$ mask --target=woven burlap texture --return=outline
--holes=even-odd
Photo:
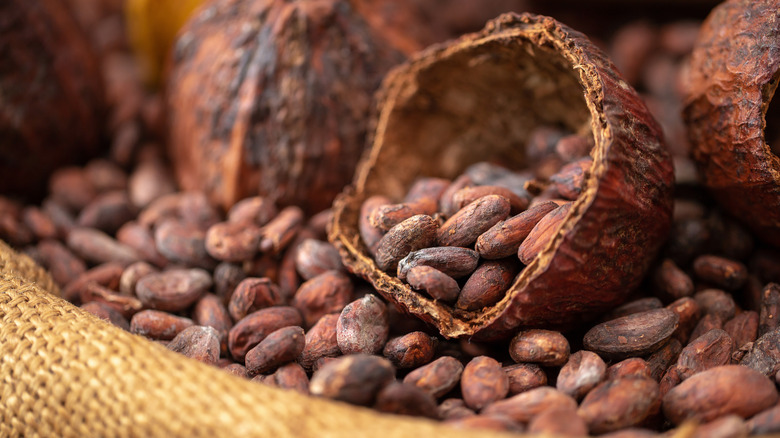
[[[0,240],[0,437],[56,436],[61,437],[122,436],[160,437],[197,436],[327,437],[370,436],[410,437],[423,436],[485,437],[496,433],[457,430],[424,420],[378,414],[372,411],[268,387],[242,379],[172,352],[159,345],[110,325],[54,295],[57,289],[48,274],[28,257],[15,253]]]

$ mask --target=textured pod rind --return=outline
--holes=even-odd
[[[387,75],[379,94],[380,108],[370,149],[359,166],[352,186],[344,191],[335,202],[329,238],[339,248],[348,269],[369,280],[382,295],[421,318],[434,324],[444,336],[492,339],[509,336],[520,326],[550,326],[577,322],[619,303],[640,281],[670,229],[672,205],[672,165],[660,129],[635,91],[619,76],[611,62],[585,36],[546,16],[505,14],[492,21],[481,31],[446,44],[430,47]],[[560,229],[532,263],[524,269],[501,302],[479,311],[458,311],[413,292],[399,280],[378,270],[359,238],[357,227],[360,205],[369,195],[380,194],[399,200],[417,175],[452,178],[472,163],[494,159],[516,166],[523,163],[522,145],[532,127],[542,123],[559,123],[574,131],[588,125],[595,141],[592,166],[583,191]],[[528,81],[535,83],[533,88],[523,88]]]
[[[766,114],[780,79],[780,2],[776,0],[729,0],[714,8],[701,27],[691,58],[689,88],[685,101],[683,116],[687,125],[692,155],[698,164],[703,181],[726,211],[732,212],[772,245],[780,246],[780,159],[773,153],[765,138]]]
[[[177,178],[183,188],[204,190],[211,199],[227,207],[245,197],[256,194],[272,198],[282,205],[301,205],[311,214],[327,208],[352,175],[363,148],[373,93],[387,69],[402,60],[401,55],[370,35],[369,28],[344,0],[284,1],[216,0],[203,7],[184,27],[173,50],[166,97],[169,111],[169,147]]]
[[[96,55],[65,2],[54,0],[29,1],[23,0],[8,0],[0,3],[0,108],[0,183],[0,192],[6,194],[20,194],[33,197],[42,195],[50,173],[65,164],[78,162],[97,154],[99,150],[105,109],[103,83]]]

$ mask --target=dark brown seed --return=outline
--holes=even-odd
[[[521,244],[540,220],[550,212],[559,207],[555,202],[547,201],[535,205],[527,210],[498,223],[479,236],[475,245],[475,249],[483,259],[498,259],[516,255]]]
[[[408,191],[404,199],[404,202],[415,202],[422,199],[429,198],[435,200],[437,204],[441,196],[450,185],[450,181],[447,179],[431,177],[421,177],[414,182]]]
[[[585,157],[571,163],[565,165],[555,174],[549,177],[549,181],[560,197],[572,201],[577,199],[582,192],[585,179],[593,162],[590,157]]]
[[[154,309],[175,312],[186,309],[198,300],[213,284],[211,277],[207,272],[201,269],[177,269],[150,274],[139,280],[136,286],[136,295],[143,304]]]
[[[443,356],[426,365],[420,367],[412,371],[404,377],[403,381],[414,385],[428,392],[435,398],[440,398],[454,388],[459,382],[464,368],[461,362],[450,356]]]
[[[68,211],[65,207],[52,198],[45,198],[41,205],[42,211],[52,220],[56,227],[59,236],[67,236],[70,230],[75,227],[75,218],[72,213]]]
[[[603,321],[607,321],[632,314],[662,308],[663,304],[660,299],[653,297],[649,297],[645,298],[640,298],[624,304],[610,311],[603,319]]]
[[[373,408],[378,411],[391,414],[426,417],[434,419],[438,419],[438,411],[436,402],[432,395],[412,384],[396,382],[392,382],[381,390],[378,394]]]
[[[127,319],[123,315],[122,313],[104,303],[97,301],[92,301],[79,306],[83,309],[99,318],[127,331],[130,331],[130,325]]]
[[[90,161],[84,166],[85,177],[88,179],[98,192],[105,192],[117,190],[127,190],[128,177],[124,170],[115,163],[105,159],[98,158]]]
[[[514,364],[503,368],[508,377],[509,381],[509,390],[508,395],[515,395],[547,384],[547,375],[538,365],[532,364]]]
[[[581,350],[571,355],[568,360],[561,369],[556,380],[556,388],[563,393],[568,395],[578,400],[585,396],[591,389],[604,379],[607,367],[604,361],[596,354],[589,351]]]
[[[257,196],[242,199],[231,206],[227,213],[227,221],[235,223],[252,224],[256,226],[263,226],[278,215],[278,211],[274,203],[271,199]]]
[[[62,287],[75,280],[86,271],[86,264],[59,241],[46,239],[40,242],[37,247],[43,263],[48,270],[55,282]]]
[[[667,369],[661,378],[659,385],[659,390],[662,397],[664,397],[670,390],[678,385],[682,382],[682,378],[675,363]]]
[[[618,360],[632,356],[641,356],[651,353],[661,347],[665,341],[669,339],[677,327],[679,318],[673,311],[664,308],[633,314],[596,325],[586,333],[583,340],[585,348],[595,352],[604,357]]]
[[[361,238],[371,256],[376,256],[376,249],[380,241],[384,235],[384,231],[379,228],[372,225],[370,221],[371,213],[380,206],[392,203],[386,196],[376,195],[370,197],[364,201],[361,207],[359,222],[359,230]]]
[[[279,253],[291,243],[295,236],[302,226],[304,217],[303,212],[299,207],[293,206],[289,206],[281,210],[277,216],[265,225],[262,229],[262,236],[259,245],[260,251],[275,254]]]
[[[132,264],[123,270],[119,280],[119,292],[124,295],[135,296],[135,291],[138,280],[139,280],[147,275],[158,272],[158,270],[148,263],[143,261],[139,261]]]
[[[750,419],[746,425],[749,433],[752,435],[775,434],[780,432],[780,406],[775,406],[761,412]]]
[[[276,272],[276,282],[279,288],[280,293],[285,302],[289,302],[302,283],[301,279],[296,268],[296,250],[297,246],[294,242],[289,249],[285,251],[279,263]],[[295,240],[300,239],[305,233],[302,231]]]
[[[77,224],[82,227],[95,228],[100,230],[108,234],[113,234],[126,222],[134,218],[137,213],[135,206],[131,202],[126,191],[121,190],[103,193],[97,196],[81,211],[77,219]]]
[[[571,397],[555,389],[548,386],[541,386],[503,400],[496,401],[485,408],[482,413],[486,415],[502,415],[520,423],[527,423],[540,413],[553,408],[570,409],[577,410],[577,402]]]
[[[448,426],[460,429],[475,429],[481,431],[492,431],[516,433],[522,433],[524,429],[522,425],[504,416],[496,415],[476,415],[446,420]]]
[[[560,366],[564,364],[568,361],[570,353],[570,347],[568,341],[560,332],[540,329],[532,329],[519,332],[510,342],[509,351],[510,355],[515,362],[520,363],[536,363],[543,366]]]
[[[696,293],[693,297],[697,303],[703,314],[712,314],[716,316],[722,321],[726,321],[732,318],[736,312],[736,305],[730,294],[718,289],[707,289]]]
[[[24,226],[29,229],[38,240],[49,239],[55,239],[59,236],[59,232],[55,223],[48,214],[39,208],[34,206],[26,206],[21,213],[21,219]]]
[[[96,283],[113,290],[118,288],[119,284],[119,280],[123,271],[123,265],[112,262],[99,265],[86,271],[68,284],[62,291],[63,298],[71,302],[78,303],[83,290],[91,283]]]
[[[744,419],[736,415],[728,415],[716,419],[707,423],[698,425],[692,435],[692,438],[729,437],[746,437],[749,433],[749,429]]]
[[[762,291],[760,307],[758,336],[760,336],[773,331],[780,326],[780,285],[773,283],[768,283]]]
[[[292,361],[298,357],[303,350],[305,342],[304,331],[301,327],[293,326],[278,329],[271,333],[255,346],[246,353],[245,360],[245,365],[250,376],[267,373],[274,371],[281,365]]]
[[[751,368],[767,376],[773,376],[780,371],[780,328],[759,337],[752,345],[740,362],[741,365]]]
[[[270,377],[275,387],[296,391],[301,394],[308,395],[309,393],[309,379],[304,369],[298,363],[289,363],[279,367]]]
[[[153,160],[145,160],[138,164],[134,171],[131,173],[128,182],[128,192],[131,200],[134,205],[139,208],[144,208],[150,205],[153,201],[173,193],[177,190],[171,174],[160,160],[156,159]]]
[[[572,203],[566,203],[551,211],[538,222],[518,248],[518,256],[521,262],[526,265],[530,264],[540,251],[547,246],[559,229],[572,206]]]
[[[182,219],[180,215],[183,193],[170,193],[155,199],[140,212],[137,218],[137,222],[141,225],[150,229],[154,228],[163,221],[169,219]]]
[[[370,225],[383,231],[387,231],[396,225],[413,216],[418,215],[424,215],[433,216],[436,212],[438,204],[436,200],[430,197],[426,197],[416,201],[393,204],[386,204],[377,206],[370,214],[369,219]]]
[[[387,341],[389,332],[388,315],[385,304],[373,294],[369,294],[346,305],[340,314],[337,324],[337,341],[342,354],[354,354],[358,353],[375,354],[381,351]]]
[[[345,271],[338,250],[330,243],[315,239],[304,239],[297,247],[295,251],[295,266],[297,271],[304,280],[309,280],[322,273],[329,270],[338,271]]]
[[[215,206],[209,200],[205,193],[196,191],[182,192],[174,194],[178,199],[175,216],[184,222],[194,225],[201,230],[205,230],[214,224],[220,221],[220,214]]]
[[[412,268],[408,271],[406,280],[413,289],[423,291],[433,298],[439,300],[447,302],[452,302],[456,300],[460,292],[460,288],[456,280],[444,273],[432,267],[423,265],[419,265]]]
[[[390,229],[377,244],[375,257],[377,265],[382,271],[395,272],[399,262],[412,252],[430,246],[435,242],[438,223],[431,216],[423,215],[416,215],[402,222]]]
[[[456,308],[467,310],[476,310],[491,306],[502,299],[513,282],[520,269],[516,261],[511,259],[484,261],[470,276],[462,288],[455,304]]]
[[[439,209],[445,217],[450,217],[460,209],[454,202],[454,194],[458,192],[462,188],[473,185],[473,181],[469,175],[465,174],[462,174],[454,180],[442,193],[439,200]]]
[[[80,292],[80,302],[85,303],[94,301],[98,301],[120,312],[125,318],[129,318],[134,314],[142,309],[143,306],[140,300],[131,296],[122,295],[109,288],[93,282],[85,285]]]
[[[665,259],[656,269],[653,276],[655,286],[664,294],[672,299],[678,299],[691,296],[694,292],[694,285],[692,279],[683,271],[670,259]]]
[[[119,242],[131,248],[136,251],[141,259],[153,264],[158,267],[164,267],[168,264],[168,260],[157,250],[152,232],[146,227],[134,221],[130,221],[121,226],[117,232],[116,237]]]
[[[670,340],[660,348],[647,357],[646,361],[651,373],[651,378],[658,381],[671,364],[675,363],[682,349],[682,345],[679,340],[674,338]]]
[[[86,175],[83,169],[75,167],[63,167],[52,173],[49,182],[49,192],[53,199],[73,212],[78,212],[91,202],[97,194],[96,189]]]
[[[693,298],[689,297],[685,297],[677,300],[668,305],[667,308],[679,316],[679,323],[678,328],[673,335],[677,339],[686,344],[691,333],[697,324],[701,316],[699,306]]]
[[[237,321],[254,311],[273,306],[282,304],[282,299],[277,287],[273,284],[269,278],[260,278],[250,277],[242,280],[236,287],[230,299],[228,306],[228,311],[233,320]]]
[[[405,335],[391,339],[386,344],[383,350],[383,354],[396,368],[403,369],[417,368],[432,361],[435,351],[435,343],[433,338],[424,332],[419,331],[415,331]]]
[[[603,382],[587,394],[580,405],[578,413],[586,422],[591,433],[598,434],[609,432],[628,427],[640,425],[645,419],[659,411],[661,401],[658,383],[652,380],[643,378],[622,378]]]
[[[171,340],[184,329],[195,324],[190,318],[181,317],[165,312],[155,310],[147,309],[134,314],[130,322],[130,332],[155,340]]]
[[[498,222],[507,218],[510,212],[510,202],[505,198],[498,195],[488,195],[474,201],[461,209],[449,218],[437,231],[436,238],[438,245],[443,246],[468,247],[472,246],[480,235],[492,227]]]
[[[748,418],[776,404],[778,400],[778,392],[773,383],[764,375],[750,368],[739,365],[727,365],[710,369],[697,374],[681,383],[669,391],[663,398],[663,411],[666,417],[676,425],[690,419],[707,422],[728,414],[736,414],[743,418]]]
[[[735,350],[740,348],[745,344],[753,342],[757,339],[758,333],[759,314],[754,311],[743,311],[724,324],[723,328],[729,335],[733,339]]]
[[[235,376],[243,378],[248,378],[248,375],[246,369],[243,365],[236,363],[231,363],[227,365],[220,368],[221,369]]]
[[[219,333],[222,356],[227,354],[227,340],[229,331],[233,324],[227,309],[218,296],[208,293],[202,296],[196,304],[192,312],[192,318],[197,325],[213,327]]]
[[[364,354],[356,354],[333,359],[315,372],[311,379],[309,388],[312,395],[325,397],[358,405],[368,406],[373,404],[379,391],[394,380],[395,371],[391,363],[386,359],[376,356]]]
[[[175,263],[180,263],[204,269],[213,269],[218,262],[207,253],[205,241],[207,232],[196,223],[186,222],[175,219],[165,219],[159,223],[154,233],[155,244],[159,252],[169,260]]]
[[[737,290],[744,284],[747,278],[747,268],[740,262],[713,255],[703,255],[696,258],[693,263],[693,268],[697,277],[718,287],[729,290]]]
[[[271,333],[281,328],[289,326],[301,326],[302,320],[299,312],[294,307],[279,306],[259,310],[248,315],[233,326],[228,335],[228,346],[231,356],[237,361],[243,363],[246,355],[248,351],[263,340]]]
[[[261,231],[260,227],[250,223],[230,222],[220,222],[209,227],[205,235],[205,248],[209,255],[217,260],[231,262],[239,262],[252,259],[258,251],[258,246],[261,235]]]
[[[397,275],[399,279],[406,280],[409,270],[417,266],[429,266],[438,270],[453,278],[457,279],[469,275],[477,268],[479,257],[477,252],[467,248],[453,247],[428,247],[411,252],[398,263]]]
[[[218,264],[214,271],[213,277],[215,293],[220,297],[223,303],[227,304],[229,301],[236,287],[247,276],[240,266],[225,262]]]
[[[475,410],[480,410],[494,402],[503,399],[508,394],[509,384],[507,375],[496,360],[487,356],[478,356],[469,361],[462,372],[461,379],[461,391],[464,400],[467,406]]]
[[[311,370],[315,361],[324,357],[335,357],[341,354],[337,341],[336,332],[337,323],[339,316],[338,314],[325,314],[305,333],[305,345],[297,361],[307,370]]]
[[[455,207],[459,210],[482,197],[490,195],[497,195],[505,198],[509,201],[510,207],[510,214],[517,215],[528,208],[529,198],[520,197],[509,189],[505,187],[493,185],[481,185],[479,186],[471,186],[465,187],[454,193],[453,200]]]
[[[291,305],[299,309],[304,320],[304,327],[311,327],[324,315],[332,313],[340,313],[351,300],[354,287],[350,279],[345,274],[335,271],[328,271],[303,283],[295,293]]]
[[[706,314],[700,319],[694,328],[689,338],[689,342],[691,342],[700,336],[714,329],[722,329],[723,323],[721,319],[717,315],[713,314]]]
[[[180,353],[188,357],[210,365],[215,365],[219,359],[220,349],[219,335],[213,327],[191,326],[181,331],[167,346],[170,350]]]
[[[606,376],[605,380],[613,380],[630,377],[635,378],[645,378],[658,381],[652,375],[652,371],[648,362],[641,358],[634,358],[628,358],[609,366],[606,371]]]
[[[558,156],[565,161],[569,162],[586,156],[592,147],[593,146],[592,141],[581,135],[573,134],[561,137],[555,144],[555,151]]]
[[[438,415],[441,420],[453,420],[472,416],[476,415],[474,411],[466,407],[465,403],[462,399],[454,398],[448,398],[441,403],[438,407]]]
[[[562,437],[566,436],[579,437],[587,435],[588,429],[584,419],[578,415],[576,409],[568,408],[552,408],[541,412],[537,415],[529,422],[527,432],[530,434],[540,434],[546,436],[551,436]]]
[[[77,227],[70,230],[67,240],[67,246],[76,254],[83,259],[96,264],[111,262],[117,262],[124,265],[128,265],[140,259],[140,257],[136,251],[129,247],[120,243],[106,234],[98,230],[90,228]]]
[[[692,341],[687,346],[682,349],[677,362],[677,368],[681,378],[684,380],[692,376],[697,373],[722,365],[726,365],[730,363],[733,349],[733,341],[729,335],[724,331],[720,329],[713,329]]]

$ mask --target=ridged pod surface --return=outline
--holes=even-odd
[[[703,180],[723,208],[750,226],[758,234],[775,246],[780,246],[780,160],[767,142],[765,130],[780,124],[780,118],[766,120],[767,112],[776,91],[780,77],[780,0],[728,0],[714,9],[702,25],[691,59],[690,86],[683,115],[687,126],[693,156],[699,166]]]
[[[351,177],[363,148],[373,93],[388,69],[402,60],[402,56],[371,36],[369,28],[344,0],[216,0],[205,4],[183,28],[173,50],[171,71],[167,80],[167,101],[169,120],[169,148],[178,181],[183,188],[204,190],[211,199],[227,208],[242,198],[257,194],[271,198],[283,205],[298,205],[309,213],[315,213],[327,207]]]
[[[484,30],[425,50],[389,73],[379,93],[379,109],[371,146],[358,167],[353,183],[336,199],[329,237],[339,249],[347,268],[370,281],[383,296],[437,327],[444,336],[494,339],[509,336],[522,326],[560,326],[586,319],[620,302],[638,284],[666,236],[671,223],[673,174],[671,161],[658,126],[634,90],[616,72],[610,61],[583,35],[546,16],[505,14],[489,22]],[[373,194],[400,200],[418,175],[452,178],[477,161],[495,161],[517,169],[525,165],[524,145],[531,129],[541,124],[561,125],[575,132],[584,125],[592,133],[595,144],[583,194],[575,201],[563,224],[537,256],[519,275],[504,298],[494,305],[475,311],[458,310],[414,292],[397,278],[379,270],[360,239],[358,224],[361,203]]]

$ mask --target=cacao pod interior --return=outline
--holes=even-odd
[[[616,72],[613,65],[585,36],[548,17],[509,13],[489,22],[485,29],[444,44],[431,46],[394,70],[386,77],[378,96],[379,111],[373,123],[373,138],[351,185],[335,200],[329,236],[349,270],[368,280],[380,294],[407,311],[436,326],[444,337],[472,337],[487,340],[510,336],[521,326],[561,327],[591,318],[623,300],[639,283],[666,236],[671,222],[673,171],[659,127],[635,91]],[[395,276],[379,270],[362,242],[357,228],[362,201],[377,193],[399,201],[416,178],[422,176],[453,178],[474,162],[493,161],[514,169],[523,168],[525,140],[537,125],[555,124],[576,132],[590,132],[594,139],[593,162],[585,178],[584,189],[562,224],[536,258],[522,271],[500,302],[477,311],[458,310],[415,292]]]

